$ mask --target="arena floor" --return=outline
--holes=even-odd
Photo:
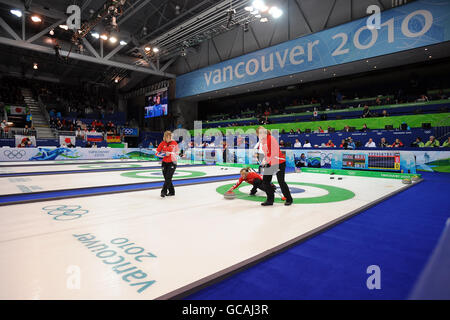
[[[188,169],[204,173],[203,177],[224,175],[224,181],[178,186],[175,197],[160,198],[159,189],[38,202],[0,207],[3,219],[0,228],[0,255],[2,262],[0,280],[5,290],[0,290],[0,299],[151,299],[177,297],[193,289],[258,260],[331,226],[408,187],[401,180],[346,176],[331,180],[329,175],[309,173],[290,173],[285,176],[294,198],[294,205],[285,208],[278,196],[274,207],[262,207],[258,204],[265,198],[260,192],[254,198],[248,195],[251,186],[244,184],[237,191],[237,200],[225,200],[222,195],[235,181],[226,176],[240,169],[205,166]],[[95,185],[117,183],[127,180],[160,179],[157,170],[139,171],[145,178],[123,177],[120,172],[106,173],[110,177],[91,179],[100,173],[73,174],[58,176],[32,176],[33,182],[49,189],[60,187],[55,179],[68,180],[64,182],[67,186],[85,188],[91,183]],[[14,188],[13,181],[7,186],[2,186],[2,194]],[[180,167],[177,173],[182,177],[184,173]]]

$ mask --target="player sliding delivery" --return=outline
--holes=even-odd
[[[240,174],[241,176],[237,183],[226,192],[231,192],[240,186],[242,182],[246,182],[252,185],[253,185],[253,187],[250,193],[252,196],[256,194],[258,188],[265,192],[267,191],[263,185],[263,180],[262,176],[255,172],[251,172],[249,168],[245,168],[240,170]],[[271,184],[272,189],[276,189],[275,185]]]

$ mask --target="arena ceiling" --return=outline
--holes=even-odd
[[[366,7],[371,4],[378,4],[382,10],[390,9],[396,3],[412,1],[383,0],[265,0],[271,4],[279,6],[285,13],[278,21],[270,21],[264,26],[243,8],[252,4],[252,0],[126,0],[120,14],[116,19],[118,43],[114,44],[91,37],[93,32],[101,33],[109,22],[101,20],[82,41],[82,50],[71,42],[73,32],[64,30],[57,26],[64,24],[68,14],[64,13],[69,5],[75,4],[81,7],[83,21],[93,20],[111,0],[0,0],[0,67],[4,72],[15,73],[24,71],[30,76],[56,79],[60,81],[83,80],[108,84],[119,81],[119,86],[126,90],[172,78],[177,74],[186,72],[285,41],[329,28],[366,16]],[[196,56],[200,47],[211,42],[215,47],[226,46],[229,38],[237,35],[244,28],[250,29],[253,39],[243,44],[241,52],[232,52],[226,57],[220,57],[216,60],[202,57],[197,65],[189,64],[189,59]],[[272,37],[270,43],[257,38],[259,33],[266,33],[268,29],[277,29],[277,33],[283,35]],[[19,9],[28,13],[19,18],[11,14],[10,9]],[[40,23],[33,23],[30,19],[34,13],[43,19]],[[54,38],[60,47],[58,60],[55,56]],[[235,12],[230,22],[228,12],[232,8]],[[40,69],[32,70],[33,63],[38,63]],[[49,35],[49,30],[54,30],[54,37]],[[152,52],[156,46],[160,52]],[[120,45],[119,40],[127,44]]]

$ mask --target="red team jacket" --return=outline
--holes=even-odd
[[[256,179],[262,180],[262,176],[257,173],[253,172],[249,172],[247,175],[247,177],[245,180],[241,177],[239,180],[231,189],[232,190],[236,189],[241,183],[245,181],[246,182],[253,185],[254,184],[254,180],[258,180]]]
[[[280,148],[278,143],[274,137],[268,133],[266,138],[263,138],[261,142],[262,144],[262,149],[264,153],[265,157],[265,161],[272,166],[272,165],[281,164],[285,162],[286,161],[285,154],[281,152]]]
[[[179,150],[177,142],[173,141],[171,141],[168,143],[164,141],[162,141],[156,149],[157,153],[166,153],[166,156],[164,157],[162,161],[168,163],[172,162],[176,162],[177,160],[176,153],[177,155]],[[175,154],[168,154],[169,152],[173,152]]]

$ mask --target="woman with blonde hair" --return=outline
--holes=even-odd
[[[284,196],[286,199],[285,205],[290,206],[293,202],[293,200],[288,186],[285,181],[286,159],[285,155],[281,151],[277,140],[272,136],[270,131],[261,126],[257,129],[257,133],[262,150],[264,154],[264,158],[260,165],[264,168],[263,177],[263,188],[267,195],[267,200],[260,205],[267,206],[273,206],[275,190],[271,186],[272,177],[276,172],[278,183]]]
[[[165,181],[163,187],[161,191],[161,197],[170,196],[175,196],[175,190],[172,181],[173,176],[175,172],[177,165],[177,157],[179,150],[177,142],[172,139],[172,131],[165,131],[164,134],[163,141],[159,145],[156,150],[156,154],[158,157],[162,157],[162,171]]]

